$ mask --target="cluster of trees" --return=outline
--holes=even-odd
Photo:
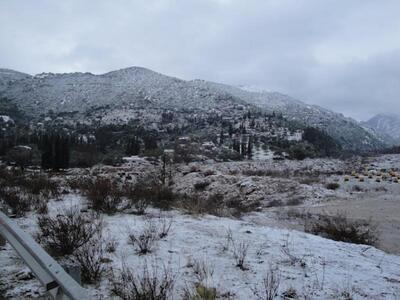
[[[70,138],[64,134],[56,133],[52,133],[48,134],[44,134],[41,138],[38,146],[42,153],[41,156],[41,162],[42,168],[47,169],[52,169],[56,170],[61,169],[65,169],[69,167],[70,155]]]
[[[238,153],[239,153],[242,158],[246,157],[251,158],[252,156],[253,145],[253,141],[252,138],[249,138],[247,142],[243,142],[237,141],[235,138],[232,142],[231,148]]]
[[[307,142],[312,145],[316,151],[318,156],[322,156],[322,157],[326,156],[330,157],[339,155],[342,151],[342,147],[330,136],[325,132],[313,127],[308,127],[304,129],[303,140]]]

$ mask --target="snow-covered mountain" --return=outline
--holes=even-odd
[[[200,80],[192,80],[188,81],[168,76],[140,67],[133,67],[98,75],[87,73],[74,73],[60,74],[44,73],[33,76],[7,70],[0,72],[0,82],[7,81],[7,84],[0,85],[0,92],[2,96],[12,100],[19,108],[27,114],[35,117],[52,111],[56,113],[65,112],[84,112],[90,109],[101,107],[110,110],[114,110],[126,107],[133,108],[146,108],[183,109],[205,111],[213,110],[226,111],[236,106],[258,107],[281,114],[288,119],[310,126],[314,126],[324,129],[347,149],[375,149],[383,146],[384,141],[373,133],[366,130],[356,121],[320,107],[306,104],[290,97],[276,92],[256,91],[243,88]]]
[[[366,122],[365,125],[373,129],[378,133],[386,135],[393,140],[393,143],[400,144],[400,115],[396,114],[378,114]]]
[[[12,70],[8,69],[4,69],[0,68],[0,91],[7,89],[8,85],[16,81],[27,78],[31,77],[31,75],[30,75]]]

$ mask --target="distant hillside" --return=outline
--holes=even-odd
[[[102,108],[110,112],[116,111],[120,112],[129,109],[163,108],[206,112],[211,111],[228,111],[239,106],[249,107],[258,107],[270,112],[274,112],[280,114],[289,120],[298,122],[308,126],[314,126],[322,129],[338,141],[346,150],[370,150],[384,147],[385,141],[373,132],[366,130],[356,121],[320,107],[309,105],[285,95],[273,92],[253,92],[237,87],[200,80],[187,81],[163,75],[141,67],[132,67],[99,75],[88,73],[77,73],[59,74],[45,73],[33,76],[8,70],[0,72],[0,82],[7,82],[0,87],[0,91],[4,97],[13,101],[23,112],[33,117],[43,116],[51,111],[57,113],[64,112],[84,112],[98,108]]]
[[[375,130],[375,131],[388,137],[388,139],[392,139],[392,143],[395,144],[400,145],[400,115],[392,114],[378,114],[366,122],[365,124],[369,127]]]

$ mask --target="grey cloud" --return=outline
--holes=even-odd
[[[307,102],[320,105],[359,119],[364,119],[376,113],[400,111],[398,97],[400,90],[399,78],[400,20],[397,15],[400,10],[400,1],[346,0],[173,0],[60,1],[41,0],[35,1],[5,0],[0,3],[0,66],[30,73],[47,71],[58,72],[87,71],[98,73],[135,65],[146,67],[163,73],[187,79],[199,78],[238,85],[255,85],[289,94]]]

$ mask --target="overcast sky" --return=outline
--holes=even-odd
[[[29,73],[87,71],[97,74],[130,66],[143,66],[165,74],[187,79],[198,78],[237,85],[252,85],[288,94],[306,102],[320,105],[360,120],[365,119],[377,113],[400,113],[400,0],[189,0],[96,0],[90,1],[46,0],[0,0],[0,66]]]

